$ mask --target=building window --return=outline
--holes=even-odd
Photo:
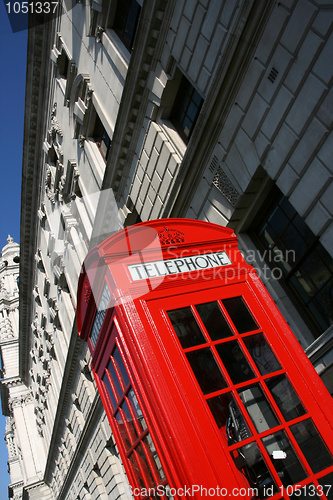
[[[111,10],[108,27],[113,29],[115,31],[130,53],[132,52],[137,28],[141,10],[140,4],[135,0],[119,0],[114,14],[113,16]]]
[[[186,78],[182,76],[175,100],[169,118],[185,141],[186,142],[188,141],[193,130],[201,109],[203,103],[203,99],[200,95]]]
[[[294,301],[314,324],[314,334],[317,336],[333,324],[333,260],[288,200],[279,191],[276,197],[269,207],[265,215],[255,229],[255,236],[258,241],[263,256],[270,266],[280,270],[281,283],[286,286],[291,297]]]
[[[58,58],[58,75],[63,78],[66,79],[67,79],[69,64],[69,59],[64,49],[62,49],[61,53]]]
[[[96,113],[96,117],[95,124],[93,134],[92,136],[95,141],[98,148],[106,164],[111,146],[111,140],[102,122]]]

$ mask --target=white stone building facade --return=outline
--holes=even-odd
[[[0,344],[3,368],[2,407],[9,420],[6,435],[11,476],[10,495],[16,499],[131,499],[129,485],[102,405],[94,383],[86,344],[78,339],[75,317],[77,284],[81,265],[88,250],[120,227],[155,218],[182,217],[205,220],[236,229],[244,257],[255,266],[273,298],[331,392],[333,359],[332,296],[333,277],[332,56],[333,5],[323,0],[239,1],[231,0],[95,0],[63,4],[63,13],[50,22],[29,28],[22,192],[20,259],[20,298],[16,289],[10,289],[11,304],[1,295],[2,328]],[[18,246],[9,241],[2,254],[2,263],[10,252],[18,253]],[[18,276],[18,264],[12,264],[12,277]],[[2,265],[0,273],[9,273]],[[30,448],[22,444],[29,439]]]

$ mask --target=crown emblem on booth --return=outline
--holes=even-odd
[[[88,304],[90,298],[91,292],[92,291],[91,288],[88,276],[86,276],[84,280],[83,287],[83,296],[86,303]]]
[[[158,233],[158,237],[162,245],[167,245],[179,243],[182,243],[186,240],[183,232],[174,229],[170,229],[166,227],[165,228],[165,229],[159,232]]]

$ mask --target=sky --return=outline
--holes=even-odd
[[[4,3],[0,0],[0,55],[1,59],[0,104],[1,115],[0,124],[0,170],[1,174],[0,191],[0,250],[7,244],[7,236],[11,235],[15,242],[19,243],[20,225],[21,176],[22,168],[23,130],[25,91],[27,44],[27,30],[13,33],[5,10]],[[7,464],[8,457],[7,450],[4,440],[5,424],[5,418],[1,413],[0,418],[0,499],[8,499],[8,485],[10,481]]]

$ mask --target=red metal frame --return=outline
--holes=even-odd
[[[232,230],[204,222],[185,219],[169,219],[144,223],[119,231],[89,253],[82,270],[79,283],[77,319],[79,335],[87,341],[92,354],[92,365],[97,385],[113,431],[135,498],[153,498],[144,488],[154,485],[165,489],[167,484],[173,489],[173,498],[201,498],[215,491],[217,497],[222,490],[233,497],[233,490],[253,486],[251,475],[259,463],[262,470],[268,467],[269,473],[265,477],[276,483],[275,498],[287,497],[285,489],[288,470],[299,471],[301,479],[296,481],[297,487],[318,486],[321,477],[333,472],[333,464],[328,455],[333,453],[333,401],[290,329],[253,269],[246,263],[237,247],[237,239]],[[250,434],[242,441],[233,443],[225,437],[230,418],[219,428],[209,405],[220,404],[235,401]],[[313,462],[303,441],[296,442],[295,431],[302,428],[304,434],[311,418],[327,446],[327,461],[324,470],[312,471],[308,463]],[[188,308],[205,341],[189,347],[182,346],[167,311]],[[230,337],[212,340],[196,305],[216,302],[231,331]],[[204,351],[216,371],[215,364],[227,385],[205,394],[189,360],[202,358]],[[300,414],[286,420],[285,411],[269,388],[282,379],[285,373],[307,413],[298,405]],[[224,302],[229,297],[242,297],[259,328],[238,333]],[[128,383],[119,399],[111,401],[108,391],[112,390],[112,376],[102,381],[116,345],[122,369],[127,371]],[[268,439],[275,442],[282,432],[290,456],[297,455],[296,463],[282,474],[274,464]],[[273,352],[280,365],[270,372],[261,373],[249,346],[261,331],[260,341],[268,353]],[[96,343],[92,342],[90,336],[96,316],[96,311],[105,281],[111,290],[111,306],[102,315],[103,320]],[[236,354],[251,375],[240,382],[234,382],[227,363],[222,361],[223,351],[235,349]],[[249,468],[242,457],[245,448],[256,445],[260,453],[260,461]],[[265,407],[275,424],[262,431],[253,414],[254,409],[257,413]],[[261,395],[260,405],[242,401],[257,392]],[[131,427],[135,435],[129,445],[124,437]],[[223,266],[215,266],[214,262],[222,262],[222,252],[226,253],[230,261],[225,260]],[[196,265],[201,266],[199,270],[183,271],[186,266],[192,268]],[[282,444],[273,457],[282,453]],[[135,280],[129,266],[134,266],[135,276]],[[134,455],[140,462],[133,466]],[[150,278],[140,280],[145,272]],[[252,497],[243,490],[241,496]],[[212,257],[220,251],[219,257]]]

